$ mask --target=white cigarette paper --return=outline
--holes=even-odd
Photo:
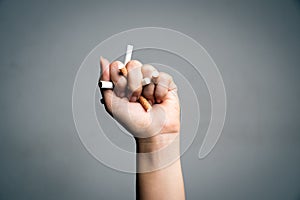
[[[157,84],[158,83],[159,73],[158,71],[153,71],[152,76],[152,80],[154,84]]]
[[[127,49],[125,57],[125,62],[124,63],[125,65],[131,60],[133,48],[133,45],[127,45]]]
[[[114,87],[112,82],[108,81],[100,81],[100,88],[103,89],[113,89],[113,87]]]
[[[113,89],[114,87],[113,82],[107,81],[100,81],[100,88],[103,89]],[[142,86],[145,86],[151,83],[151,82],[150,78],[144,78],[142,81]]]
[[[144,78],[142,81],[142,86],[145,86],[151,83],[151,79],[149,78]]]

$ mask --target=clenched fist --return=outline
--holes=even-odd
[[[142,79],[147,78],[152,79],[152,73],[157,70],[152,66],[147,64],[143,65],[140,61],[134,60],[129,61],[125,66],[128,72],[127,77],[124,76],[120,73],[119,66],[124,65],[119,61],[115,61],[111,63],[107,60],[101,57],[100,62],[102,75],[101,73],[100,81],[112,81],[114,85],[114,89],[101,89],[101,91],[106,109],[117,121],[121,124],[136,138],[147,138],[162,134],[178,134],[180,130],[180,107],[177,92],[177,88],[172,78],[169,74],[163,72],[159,72],[159,76],[156,81],[144,86],[142,84]],[[152,106],[151,112],[146,112],[138,101],[138,100],[141,95],[147,99]]]

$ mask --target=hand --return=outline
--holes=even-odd
[[[145,200],[152,199],[172,199],[185,200],[184,184],[181,167],[179,145],[180,117],[180,107],[177,92],[177,88],[171,76],[165,73],[160,72],[156,84],[152,83],[146,86],[142,87],[142,79],[146,77],[151,78],[152,72],[156,70],[152,65],[143,65],[139,61],[133,60],[126,64],[126,68],[128,72],[127,79],[119,73],[119,66],[123,63],[116,61],[110,64],[106,59],[101,58],[102,75],[99,80],[114,82],[114,90],[101,90],[106,110],[136,138],[137,144],[137,199]],[[147,113],[137,100],[141,94],[153,105],[151,111]],[[162,148],[167,146],[169,148]]]
[[[127,79],[122,75],[120,74],[118,66],[122,64],[120,61],[115,61],[111,63],[107,60],[101,57],[100,62],[102,74],[99,80],[110,81],[114,83],[114,90],[101,90],[104,101],[106,110],[136,138],[156,138],[152,136],[178,134],[180,129],[180,107],[177,92],[177,88],[171,76],[160,71],[157,84],[151,83],[146,86],[142,87],[142,79],[148,77],[151,79],[152,72],[156,70],[152,65],[143,65],[139,61],[133,60],[127,63],[126,66],[128,73]],[[137,100],[141,94],[152,104],[152,108],[150,112],[146,112]]]

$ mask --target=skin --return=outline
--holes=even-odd
[[[179,151],[180,111],[180,107],[177,92],[177,88],[171,76],[160,71],[157,85],[152,83],[143,87],[141,83],[143,78],[147,77],[151,78],[152,72],[157,69],[150,65],[144,65],[140,62],[136,60],[129,61],[126,65],[128,76],[126,78],[119,73],[118,66],[122,64],[119,60],[111,63],[107,60],[101,57],[100,62],[102,74],[99,80],[112,81],[115,86],[113,90],[101,90],[107,112],[130,132],[135,139],[137,147],[137,183],[136,187],[137,191],[137,199],[145,200],[152,199],[163,199],[181,200],[185,199],[184,185],[180,160]],[[146,112],[137,100],[141,94],[152,104],[152,108],[150,112]]]

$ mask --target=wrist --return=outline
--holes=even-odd
[[[166,167],[170,165],[176,161],[180,158],[179,137],[179,133],[168,133],[166,134],[162,134],[148,138],[136,138],[137,144],[137,169],[139,173],[143,173],[148,172],[159,170]]]
[[[175,140],[177,140],[179,141],[179,133],[165,133],[163,134],[159,134],[151,137],[145,138],[135,138],[135,139],[137,146],[137,153],[143,153],[154,152],[162,149],[175,142]],[[179,143],[178,144],[178,149],[179,147]]]

